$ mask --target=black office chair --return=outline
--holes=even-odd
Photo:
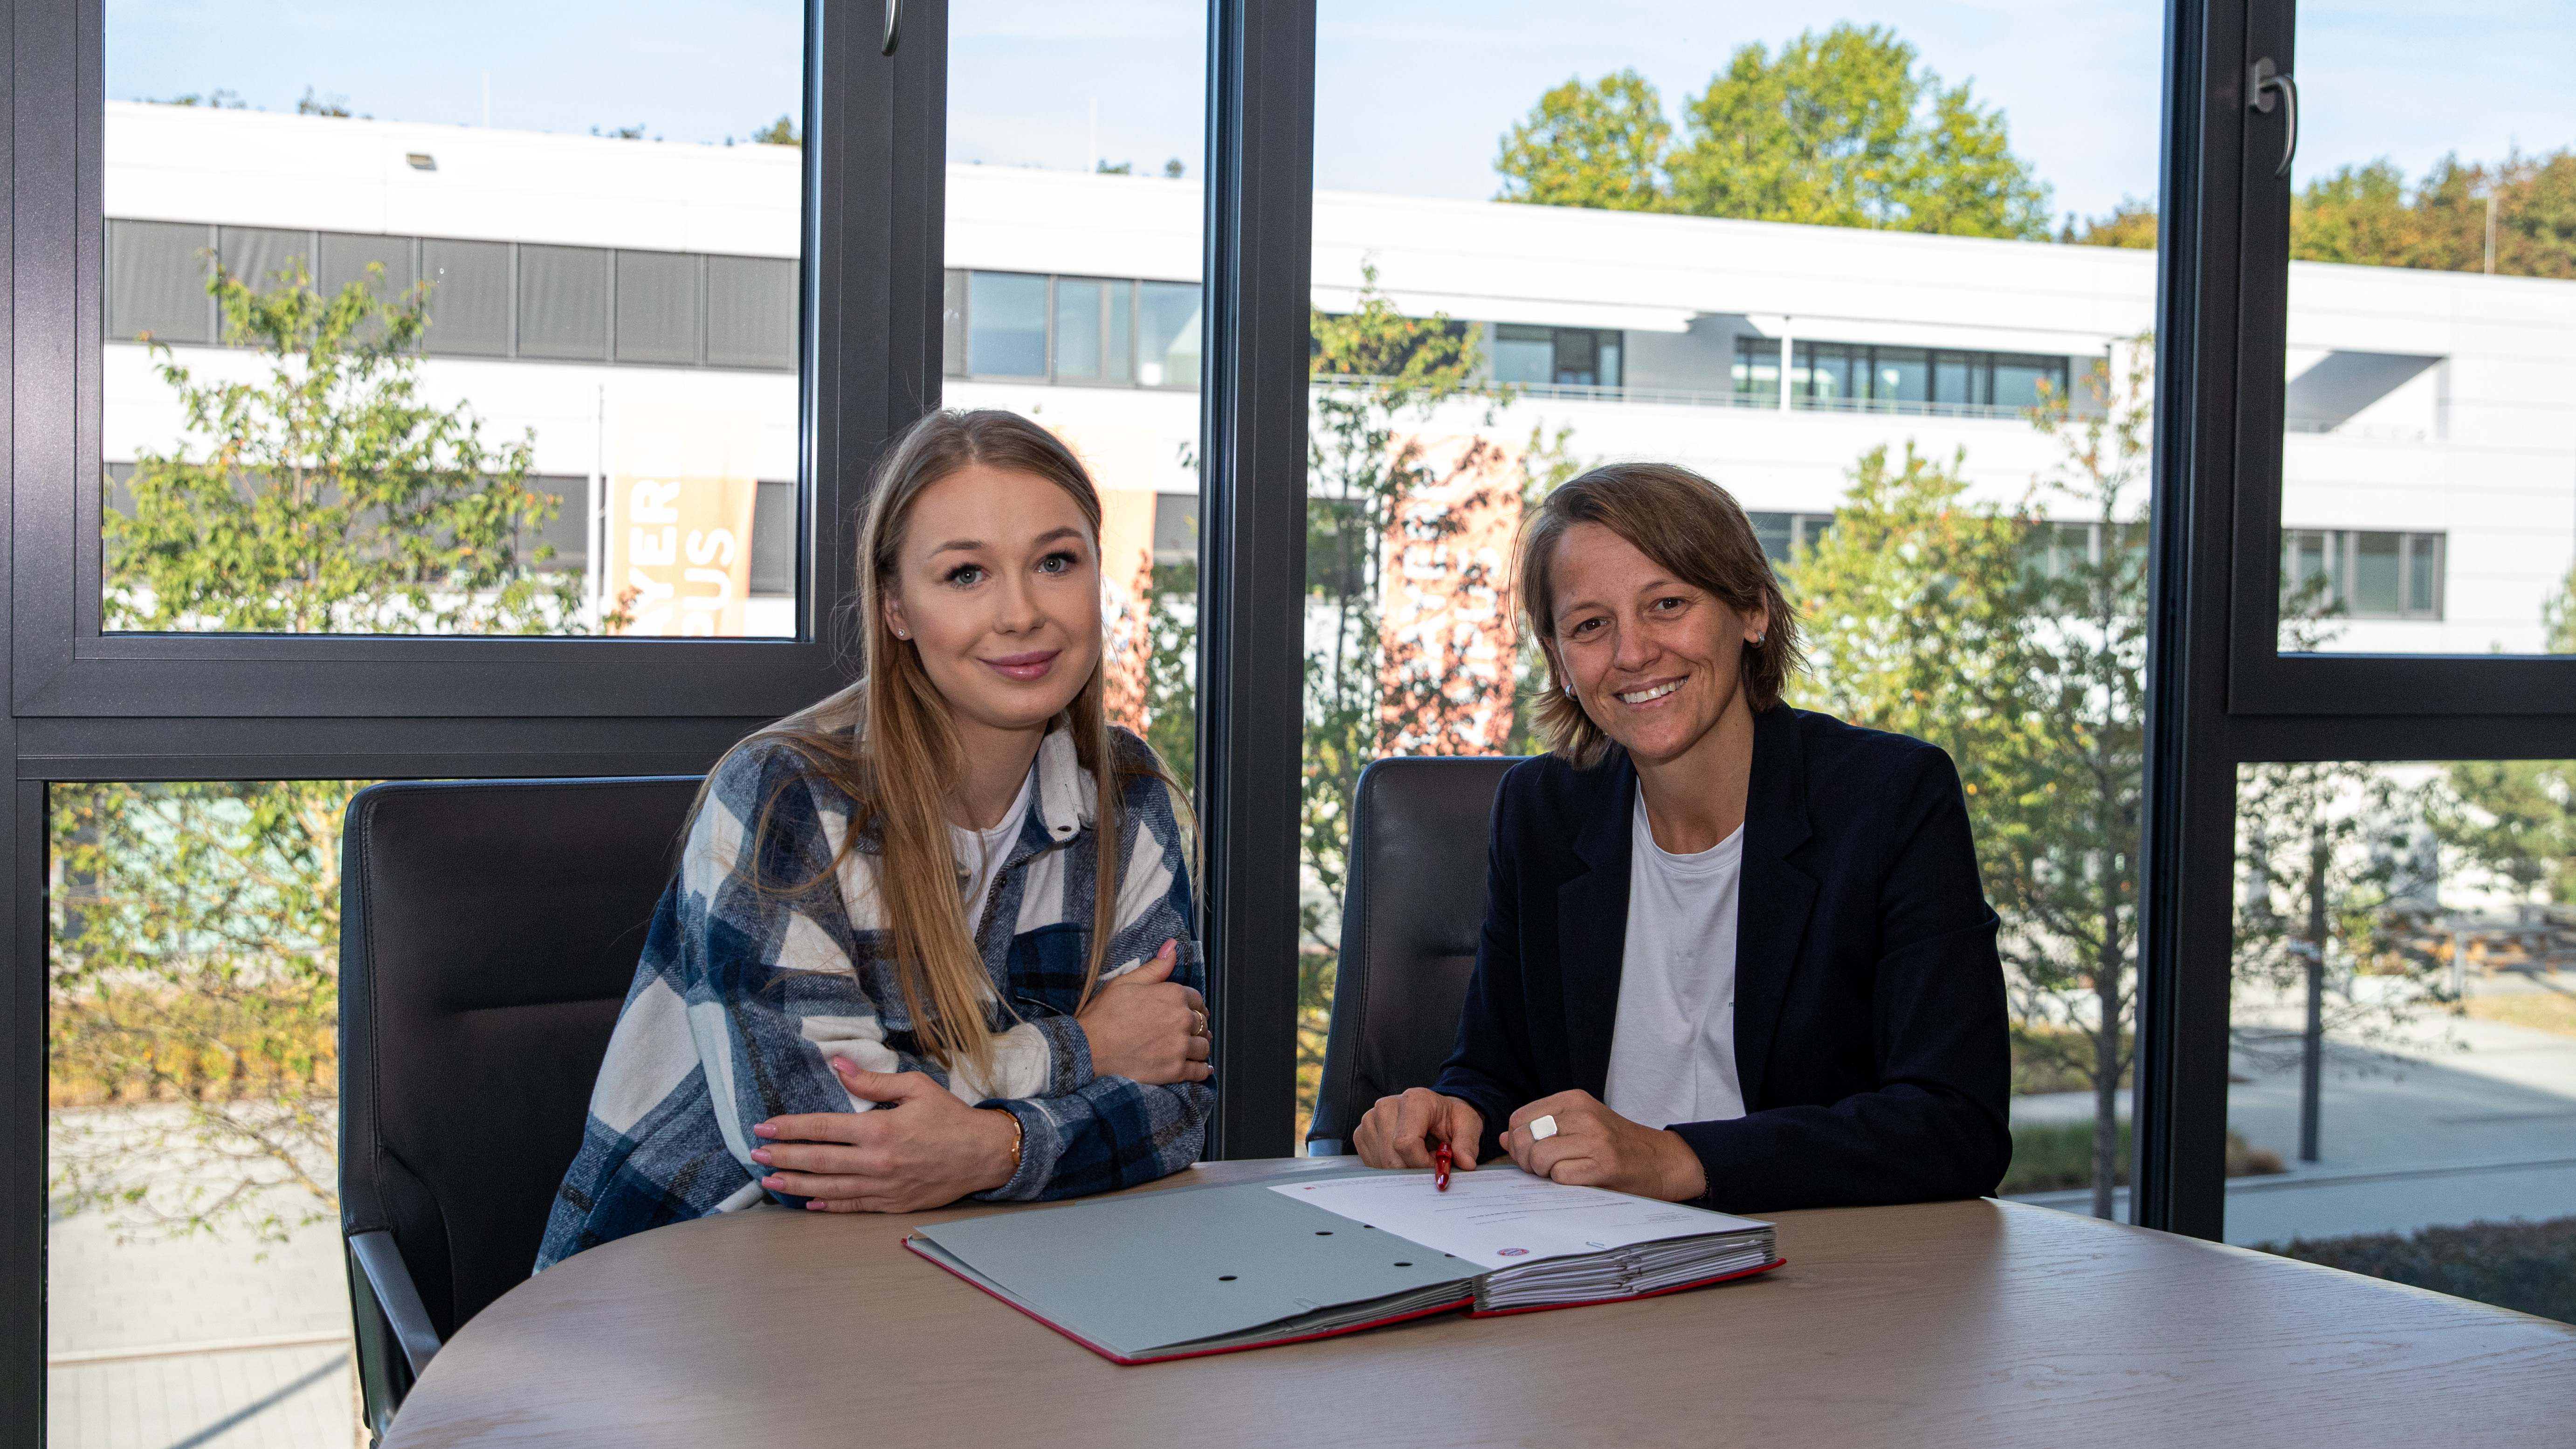
[[[340,1191],[366,1423],[380,1437],[416,1376],[454,1330],[531,1272],[555,1191],[581,1142],[589,1096],[659,895],[672,876],[697,777],[382,784],[359,792],[348,808],[342,850]]]
[[[1518,757],[1403,757],[1375,761],[1357,784],[1332,1016],[1318,1098],[1307,1139],[1309,1155],[1340,1155],[1360,1119],[1379,1097],[1431,1083],[1451,1050],[1483,920],[1486,853],[1494,792]]]

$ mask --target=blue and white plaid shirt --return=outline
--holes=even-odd
[[[1025,1131],[1020,1169],[1007,1184],[977,1196],[1000,1200],[1074,1197],[1154,1180],[1195,1162],[1215,1095],[1207,1084],[1151,1086],[1095,1073],[1075,1012],[1088,966],[1098,853],[1093,784],[1061,719],[1038,750],[1036,794],[993,884],[975,935],[992,985],[990,1067],[942,1069],[923,1055],[889,955],[879,898],[880,842],[865,827],[834,869],[855,805],[783,743],[755,742],[720,764],[689,838],[680,874],[663,895],[593,1093],[583,1144],[559,1191],[536,1266],[539,1271],[583,1249],[639,1231],[763,1201],[750,1127],[777,1114],[871,1110],[848,1094],[828,1062],[838,1055],[869,1071],[924,1071],[968,1102],[1011,1110]],[[1133,970],[1178,940],[1174,981],[1206,989],[1194,932],[1188,846],[1165,785],[1143,777],[1124,790],[1118,858],[1125,860],[1104,979]],[[1112,731],[1120,750],[1143,753],[1133,735]]]

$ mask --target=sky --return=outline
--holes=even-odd
[[[2133,0],[1884,0],[1864,6],[1784,0],[1621,0],[1578,7],[1532,0],[1319,0],[1316,178],[1319,187],[1463,198],[1492,196],[1500,134],[1554,84],[1633,66],[1657,86],[1675,116],[1743,44],[1770,46],[1841,20],[1893,27],[1937,73],[2005,113],[2013,146],[2053,189],[2055,211],[2098,216],[2157,187],[2162,6]],[[472,125],[483,121],[486,76],[492,125],[573,133],[635,125],[676,142],[735,139],[797,107],[801,6],[781,0],[722,3],[446,0],[432,12],[339,0],[107,0],[106,68],[109,97],[131,100],[229,88],[263,109],[291,109],[308,87],[376,117]],[[2298,63],[2304,133],[2294,180],[2387,156],[2413,177],[2449,151],[2471,159],[2576,145],[2576,6],[2301,0]],[[1101,159],[1155,172],[1171,157],[1201,169],[1205,6],[1184,0],[951,0],[950,159],[1080,170]]]

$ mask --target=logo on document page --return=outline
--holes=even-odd
[[[1508,1248],[1499,1250],[1497,1255],[1506,1257],[1526,1255],[1529,1250],[1522,1248]]]

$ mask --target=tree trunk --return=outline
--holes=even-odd
[[[2325,891],[2330,849],[2321,827],[2312,827],[2306,972],[2305,1021],[2302,1046],[2299,1142],[2299,1159],[2303,1162],[2319,1161],[2322,1047],[2322,991],[2327,933]]]
[[[2093,1077],[2096,1099],[2092,1186],[2092,1215],[2107,1220],[2115,1218],[2114,1197],[2118,1172],[2118,1091],[2120,1075],[2120,951],[2117,938],[2106,931],[2094,965],[2097,1018]],[[2115,889],[2107,863],[2100,874],[2105,891]],[[2115,917],[2116,905],[2108,902],[2106,917]]]

